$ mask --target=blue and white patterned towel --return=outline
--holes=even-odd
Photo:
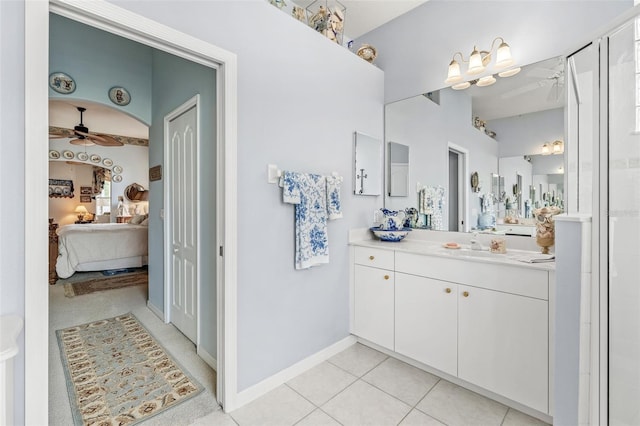
[[[280,181],[280,185],[283,189],[283,202],[295,204],[295,269],[303,269],[329,262],[329,256],[327,226],[327,186],[325,177],[320,175],[283,171]]]
[[[341,202],[340,198],[340,194],[341,184],[344,178],[335,176],[326,176],[327,196],[327,206],[328,216],[329,220],[333,220],[337,219],[342,218]]]

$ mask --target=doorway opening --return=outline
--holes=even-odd
[[[449,142],[448,147],[448,183],[449,187],[448,204],[448,230],[456,232],[466,232],[468,228],[467,207],[466,209],[467,199],[467,188],[465,184],[465,178],[468,174],[468,150]]]

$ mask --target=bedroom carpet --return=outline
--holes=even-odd
[[[56,332],[63,362],[75,425],[92,424],[136,424],[165,410],[170,409],[201,392],[203,388],[191,375],[178,364],[138,321],[132,313],[70,327]]]
[[[104,276],[87,279],[83,281],[64,283],[65,297],[71,297],[78,296],[96,292],[109,290],[138,285],[146,285],[148,282],[148,273],[146,269],[135,271],[135,272],[110,276]]]

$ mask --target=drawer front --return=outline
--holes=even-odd
[[[426,277],[493,290],[548,300],[548,272],[508,265],[501,265],[438,257],[418,255],[409,253],[397,253],[395,261],[396,271]]]
[[[395,251],[364,247],[355,247],[355,263],[361,265],[374,267],[383,269],[392,270],[394,269],[394,252]]]

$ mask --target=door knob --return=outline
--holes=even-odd
[[[173,253],[177,253],[179,250],[179,249],[174,247],[173,249]]]
[[[469,296],[469,292],[465,291],[464,290],[463,295],[464,297],[468,297]]]
[[[446,288],[445,291],[447,293],[451,293],[452,289],[451,291],[451,288]]]

